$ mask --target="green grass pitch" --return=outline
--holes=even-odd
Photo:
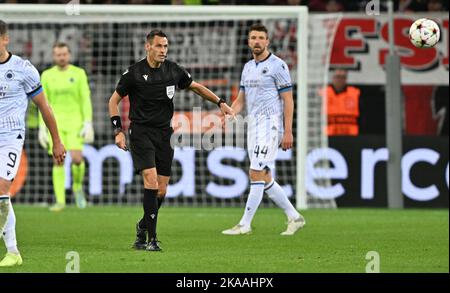
[[[77,251],[80,257],[80,272],[264,272],[365,272],[367,251],[379,252],[381,272],[449,272],[449,210],[399,210],[365,209],[308,210],[303,213],[307,221],[305,228],[289,238],[278,234],[285,229],[285,217],[281,210],[273,208],[259,208],[253,223],[252,235],[234,236],[221,235],[220,231],[234,225],[241,218],[242,208],[175,208],[165,207],[161,209],[158,226],[159,237],[162,242],[163,252],[132,251],[131,245],[134,240],[134,226],[143,208],[114,206],[102,207],[91,207],[81,211],[71,206],[61,213],[50,213],[46,208],[16,205],[17,235],[24,262],[21,267],[0,270],[0,272],[65,272],[67,263],[66,252]],[[0,244],[0,254],[4,253],[4,247]]]

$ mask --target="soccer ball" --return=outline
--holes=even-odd
[[[438,42],[440,38],[440,30],[438,25],[432,20],[426,18],[422,18],[417,20],[411,25],[409,33],[411,43],[416,47],[421,48],[430,48],[435,46]]]

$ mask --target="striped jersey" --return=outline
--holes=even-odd
[[[283,106],[283,102],[279,93],[292,90],[292,85],[288,66],[282,59],[270,53],[269,56],[264,60],[257,62],[253,59],[246,63],[242,72],[240,86],[240,90],[245,92],[246,107],[250,116],[257,117],[262,115],[267,116],[276,116],[277,120],[282,121],[284,111]]]
[[[29,100],[41,92],[42,90],[39,73],[35,67],[30,62],[10,53],[7,60],[0,64],[0,140],[4,141],[16,138],[18,133],[25,132],[25,117]]]

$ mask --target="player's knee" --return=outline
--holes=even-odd
[[[76,159],[72,159],[72,164],[79,165],[83,162],[83,159],[82,158],[78,158]]]
[[[6,180],[2,179],[0,179],[0,195],[4,195],[8,194],[10,186],[11,186],[11,181]]]
[[[149,180],[144,180],[144,188],[147,189],[151,189],[153,190],[158,189],[158,185],[157,182]]]
[[[158,189],[158,185],[157,181],[151,178],[144,177],[144,188],[147,189]]]
[[[260,171],[254,170],[251,169],[249,172],[249,176],[251,181],[263,181],[265,176],[265,175],[264,171]]]
[[[81,153],[82,152],[72,152],[71,155],[72,160],[72,164],[79,165],[83,162],[83,157]]]
[[[148,170],[144,170],[143,173],[144,187],[147,189],[158,189],[158,185],[157,176],[154,172]]]
[[[270,182],[272,178],[271,175],[270,168],[265,168],[265,169],[258,171],[260,170],[254,170],[250,169],[249,174],[250,180],[253,181],[263,181],[267,183],[269,183]]]
[[[79,165],[83,162],[83,156],[81,155],[74,155],[76,156],[72,156],[72,164]]]

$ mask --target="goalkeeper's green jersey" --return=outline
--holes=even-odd
[[[41,78],[41,82],[46,96],[55,116],[59,130],[68,131],[79,131],[82,127],[84,122],[92,122],[92,106],[90,96],[90,91],[87,76],[83,69],[73,65],[69,65],[67,69],[62,71],[56,66],[51,67],[43,72]],[[42,117],[40,117],[40,123],[43,123]]]

